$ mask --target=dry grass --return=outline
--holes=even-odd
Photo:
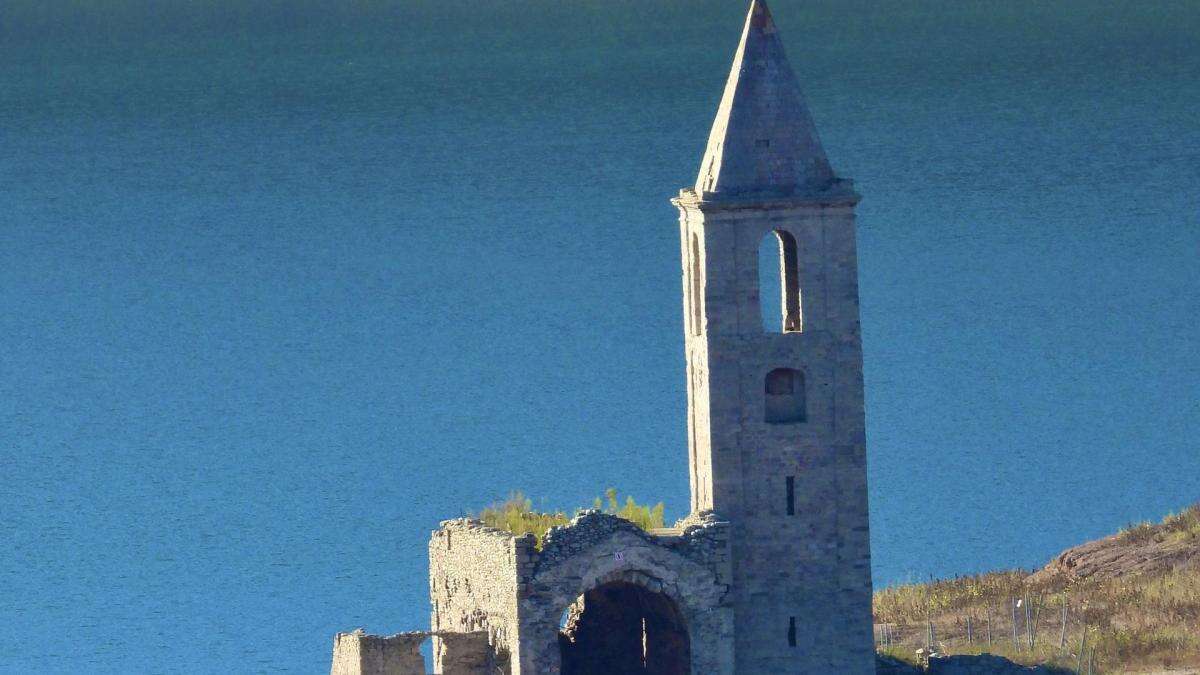
[[[569,524],[571,518],[563,512],[544,513],[533,510],[531,501],[520,492],[513,492],[506,501],[495,503],[474,516],[487,526],[512,532],[518,535],[533,533],[539,549],[547,531],[552,527]],[[644,529],[662,528],[664,520],[664,504],[660,502],[652,506],[639,504],[631,497],[627,497],[622,504],[616,489],[610,488],[605,491],[606,502],[597,496],[592,507],[625,519]]]
[[[1165,541],[1174,542],[1200,542],[1200,503],[1183,510],[1178,514],[1173,514],[1166,517],[1160,527],[1158,528]]]
[[[926,643],[929,620],[934,624],[936,642],[948,653],[977,653],[985,650],[1026,664],[1043,663],[1069,667],[1078,664],[1081,639],[1086,630],[1086,660],[1094,652],[1097,672],[1116,672],[1133,667],[1200,667],[1200,569],[1181,569],[1160,575],[1077,583],[1070,587],[1027,587],[1024,572],[1006,572],[954,580],[884,589],[875,595],[876,622],[891,624],[897,654],[910,653]],[[1022,601],[1017,613],[1017,644],[1013,642],[1012,599]],[[1068,605],[1066,642],[1062,648],[1062,602]],[[973,643],[967,643],[967,617],[971,618]],[[1035,626],[1033,650],[1029,648],[1030,626]],[[987,643],[988,615],[991,619],[991,644]],[[1031,607],[1027,620],[1024,605]]]
[[[1200,541],[1200,504],[1196,504],[1176,514],[1169,515],[1158,525],[1145,521],[1128,525],[1117,534],[1123,543],[1137,544],[1153,543],[1186,543]]]
[[[1073,668],[1095,659],[1095,672],[1107,673],[1146,668],[1200,667],[1200,569],[1178,568],[1168,572],[1069,583],[1059,580],[1033,582],[1026,571],[1010,571],[885,588],[874,595],[875,622],[889,624],[894,646],[888,652],[909,660],[914,650],[926,644],[929,621],[934,624],[935,638],[944,651],[951,654],[989,652],[1026,664],[1042,663]],[[1200,504],[1170,517],[1158,525],[1140,524],[1123,530],[1120,535],[1126,542],[1194,542],[1200,547]],[[1013,641],[1012,600],[1019,599],[1017,645]],[[1062,648],[1062,602],[1068,607],[1066,639]],[[966,625],[970,616],[974,641],[968,643]],[[987,617],[991,616],[992,642],[987,644]],[[1084,661],[1078,656],[1085,632]],[[1030,648],[1030,632],[1034,632],[1034,645]]]

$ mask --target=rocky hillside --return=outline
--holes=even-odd
[[[1036,573],[1016,570],[888,588],[875,595],[876,637],[884,654],[913,662],[916,651],[932,642],[938,653],[949,654],[997,653],[1022,664],[1042,664],[1083,673],[1200,673],[1200,508],[1198,504],[1157,524],[1140,523],[1109,537],[1068,549]]]
[[[1089,579],[1098,581],[1132,575],[1161,574],[1177,569],[1192,567],[1200,568],[1200,504],[1170,517],[1159,524],[1141,523],[1108,537],[1068,549],[1059,555],[1029,580],[1033,583],[1048,583],[1067,584]]]

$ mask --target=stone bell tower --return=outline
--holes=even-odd
[[[763,0],[753,0],[694,188],[684,188],[673,202],[680,210],[688,387],[689,453],[693,512],[711,510],[730,522],[736,672],[741,674],[784,673],[874,673],[861,340],[860,336],[854,211],[859,198],[850,181],[836,177],[825,155],[771,15]],[[780,315],[765,322],[760,309],[759,248],[765,237],[779,250]]]

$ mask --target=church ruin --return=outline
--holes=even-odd
[[[826,157],[766,4],[753,0],[695,184],[671,200],[680,215],[691,494],[690,514],[672,528],[647,532],[615,516],[589,510],[547,535],[539,551],[532,535],[516,536],[467,519],[444,521],[430,540],[431,631],[386,637],[339,633],[334,648],[333,675],[411,675],[425,671],[417,648],[427,636],[433,639],[436,672],[445,675],[600,675],[623,674],[686,675],[861,674],[874,673],[863,385],[855,233],[856,194],[850,181],[836,176]],[[779,251],[780,315],[765,318],[759,305],[759,247],[765,237]]]

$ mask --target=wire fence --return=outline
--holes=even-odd
[[[1095,672],[1097,655],[1095,649],[1088,644],[1090,630],[1083,619],[1081,608],[1072,606],[1066,594],[1031,596],[1027,594],[972,608],[930,616],[924,621],[900,623],[877,623],[874,628],[876,649],[882,651],[923,648],[927,651],[986,652],[1037,655],[1054,654],[1061,661],[1070,661],[1077,673],[1089,675]]]

